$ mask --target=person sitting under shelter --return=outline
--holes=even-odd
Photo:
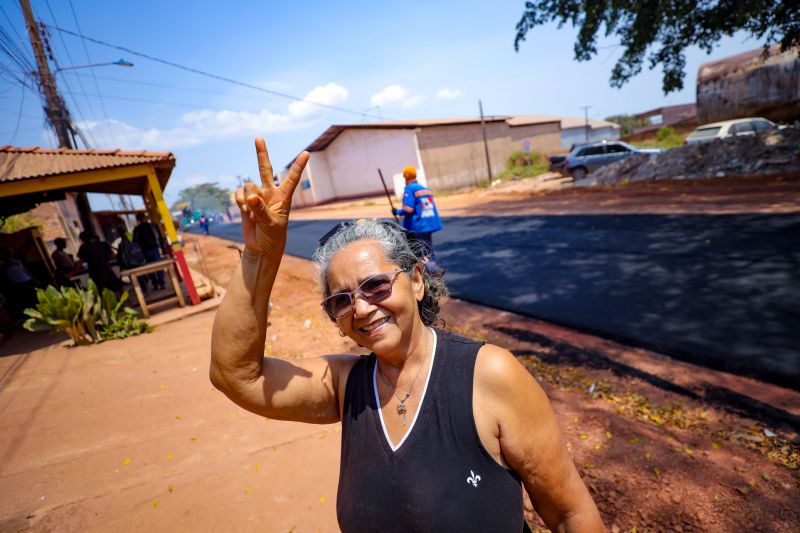
[[[107,288],[115,293],[120,291],[123,287],[123,283],[110,266],[110,262],[114,256],[111,246],[106,241],[100,241],[98,237],[93,233],[89,231],[82,231],[79,237],[83,243],[78,251],[78,255],[79,259],[88,264],[89,276],[95,283],[100,290]]]
[[[40,284],[16,256],[14,249],[8,245],[0,251],[0,289],[7,295],[9,311],[13,319],[22,318],[24,309],[35,306],[36,298],[35,288]]]
[[[51,255],[55,268],[55,276],[56,282],[59,287],[64,286],[74,286],[75,282],[70,279],[73,276],[82,268],[83,264],[81,260],[76,261],[72,254],[66,252],[67,243],[66,239],[60,237],[53,240],[56,249]]]
[[[133,242],[138,244],[142,251],[147,263],[159,261],[163,258],[161,252],[162,244],[161,236],[157,227],[152,222],[148,221],[145,213],[138,213],[136,216],[138,223],[133,232]],[[165,286],[165,275],[163,271],[159,271],[147,275],[153,289],[163,289]],[[147,283],[142,283],[143,290],[147,290]]]

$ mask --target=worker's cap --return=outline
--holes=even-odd
[[[416,178],[416,170],[414,166],[409,165],[404,168],[403,172],[403,176],[406,178]]]

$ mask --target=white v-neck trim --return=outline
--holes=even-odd
[[[381,404],[378,392],[377,381],[377,373],[378,363],[377,358],[373,371],[373,389],[375,396],[376,404],[381,425],[386,440],[393,452],[398,450],[403,444],[411,433],[414,427],[423,405],[431,375],[432,374],[438,339],[435,330],[429,328],[433,336],[431,359],[428,373],[417,410],[408,429],[398,443],[394,445],[388,433],[381,408]]]

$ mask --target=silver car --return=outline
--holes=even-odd
[[[590,173],[605,165],[624,159],[633,155],[642,153],[654,155],[664,150],[657,148],[640,148],[621,141],[603,141],[578,145],[567,155],[563,168],[567,174],[572,176],[574,180],[579,181],[583,179]]]
[[[754,117],[718,122],[704,125],[699,127],[686,138],[686,144],[695,144],[713,141],[719,139],[742,136],[752,136],[762,132],[774,130],[779,128],[776,124],[764,118]]]

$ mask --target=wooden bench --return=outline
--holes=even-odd
[[[119,276],[128,276],[133,284],[135,293],[143,315],[146,318],[150,316],[146,301],[138,277],[164,270],[166,270],[169,276],[177,299],[180,306],[184,307],[185,303],[176,272],[176,260],[169,258],[157,261],[148,263],[139,267],[122,270]]]

